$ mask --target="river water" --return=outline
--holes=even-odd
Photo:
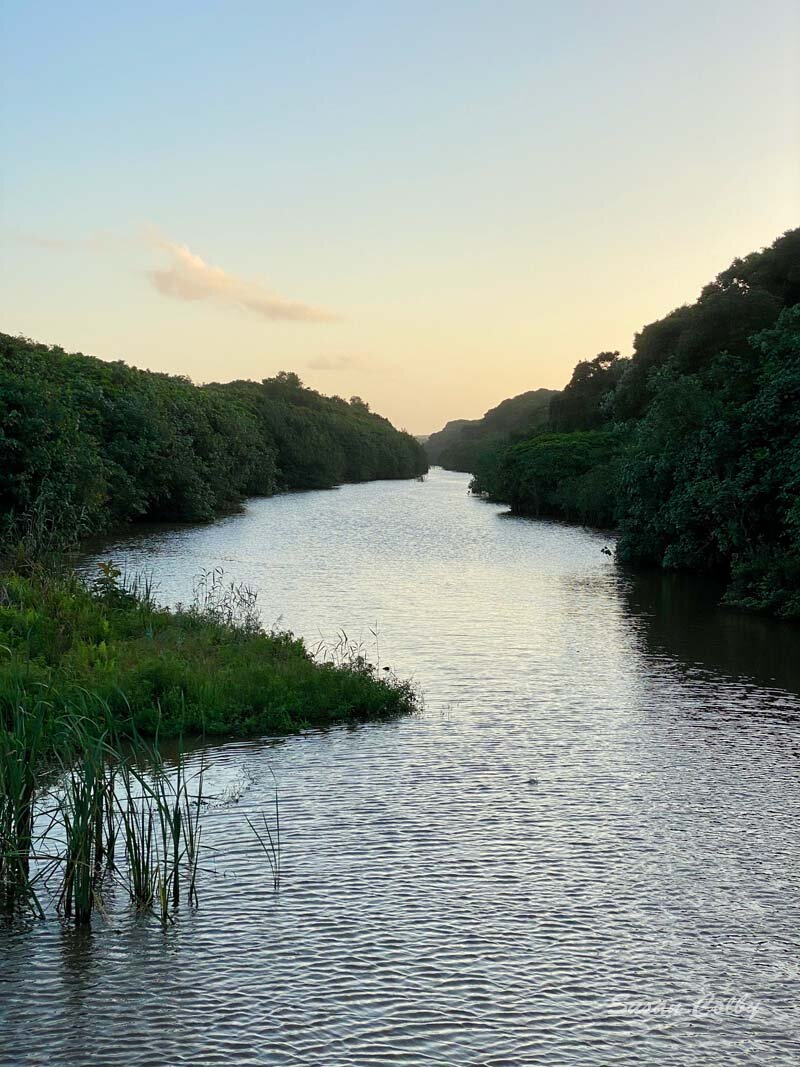
[[[2,1064],[290,1065],[481,1065],[756,1065],[797,1063],[799,1027],[800,634],[796,628],[721,611],[698,582],[624,573],[603,550],[610,536],[562,524],[519,519],[468,495],[466,476],[434,470],[424,482],[386,482],[252,501],[244,512],[207,527],[144,528],[98,553],[132,570],[152,572],[164,602],[187,601],[196,574],[213,566],[258,588],[263,617],[316,643],[343,630],[401,675],[413,675],[425,697],[424,712],[405,720],[290,738],[218,745],[204,753],[216,797],[203,823],[210,858],[200,884],[200,906],[166,932],[109,901],[108,917],[84,935],[52,921],[1,931]],[[245,818],[272,805],[274,775],[280,786],[284,882],[276,894]]]

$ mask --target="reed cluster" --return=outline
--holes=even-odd
[[[169,923],[181,902],[196,906],[200,848],[204,766],[192,771],[181,754],[171,767],[163,761],[157,748],[140,738],[122,738],[112,729],[99,730],[88,719],[76,718],[69,722],[48,719],[46,703],[33,711],[21,708],[0,728],[0,908],[7,913],[26,906],[43,917],[45,894],[53,901],[59,914],[79,925],[86,925],[103,902],[103,893],[111,886],[122,889],[136,911],[156,913],[163,924]],[[69,752],[55,750],[52,738],[70,741]]]

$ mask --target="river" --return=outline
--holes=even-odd
[[[203,527],[143,527],[97,551],[132,571],[151,571],[164,602],[187,601],[198,572],[215,566],[258,589],[263,619],[318,643],[343,631],[400,675],[413,676],[424,696],[424,711],[404,720],[290,738],[214,745],[205,755],[216,800],[203,821],[209,853],[197,912],[185,911],[166,932],[109,901],[107,918],[82,934],[51,920],[0,931],[3,1064],[136,1064],[505,1067],[544,1065],[756,1065],[796,1063],[800,997],[798,829],[800,825],[800,633],[797,628],[717,610],[706,587],[687,579],[625,573],[603,549],[614,545],[609,535],[563,524],[520,519],[467,494],[467,476],[434,470],[424,482],[382,482],[252,501],[244,512]],[[272,805],[273,775],[278,782],[283,833],[283,882],[276,894],[245,818]]]

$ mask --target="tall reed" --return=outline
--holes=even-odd
[[[6,908],[13,907],[21,900],[26,900],[40,913],[41,909],[30,876],[30,858],[33,835],[34,805],[37,783],[37,772],[46,742],[47,705],[40,701],[30,709],[16,703],[5,716],[0,731],[0,905]]]
[[[197,784],[193,791],[184,755],[179,755],[173,774],[166,768],[155,748],[147,749],[148,762],[145,766],[129,760],[121,763],[118,769],[120,785],[116,797],[125,861],[126,884],[131,902],[140,912],[156,908],[162,922],[166,924],[184,896],[188,904],[196,906],[198,902],[197,885],[201,832],[200,816],[203,802],[203,764],[196,776]]]
[[[89,741],[81,755],[69,769],[61,796],[61,813],[65,844],[64,849],[63,877],[57,905],[66,918],[73,918],[78,925],[89,924],[97,899],[104,858],[109,854],[106,846],[107,806],[111,799],[106,764],[107,754],[103,737]]]
[[[246,819],[269,863],[272,876],[274,890],[277,891],[280,887],[281,873],[281,834],[279,797],[277,783],[273,772],[270,768],[275,783],[274,798],[274,833],[265,813],[261,813],[262,828],[260,830],[247,814]]]

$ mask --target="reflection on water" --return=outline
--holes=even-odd
[[[623,585],[627,611],[642,622],[642,633],[649,655],[671,657],[688,668],[705,669],[758,684],[787,689],[796,694],[800,693],[800,628],[797,624],[777,623],[769,619],[719,607],[718,603],[723,590],[716,583],[681,574],[666,574],[650,571],[633,574]]]
[[[99,552],[135,570],[151,569],[166,601],[186,600],[199,570],[222,564],[230,577],[258,585],[264,615],[315,641],[342,628],[370,643],[377,629],[381,661],[418,679],[427,705],[421,717],[270,742],[237,742],[209,749],[207,787],[216,797],[203,822],[210,855],[199,908],[166,933],[111,904],[107,921],[83,938],[52,923],[1,933],[2,1063],[417,1065],[793,1064],[798,1023],[798,715],[797,629],[719,611],[695,582],[622,572],[602,551],[608,536],[553,523],[501,518],[501,509],[468,497],[465,476],[436,471],[425,483],[382,483],[252,502],[246,512],[208,527],[143,529]],[[279,781],[284,838],[282,890],[277,896],[245,820],[272,803],[273,772]]]

